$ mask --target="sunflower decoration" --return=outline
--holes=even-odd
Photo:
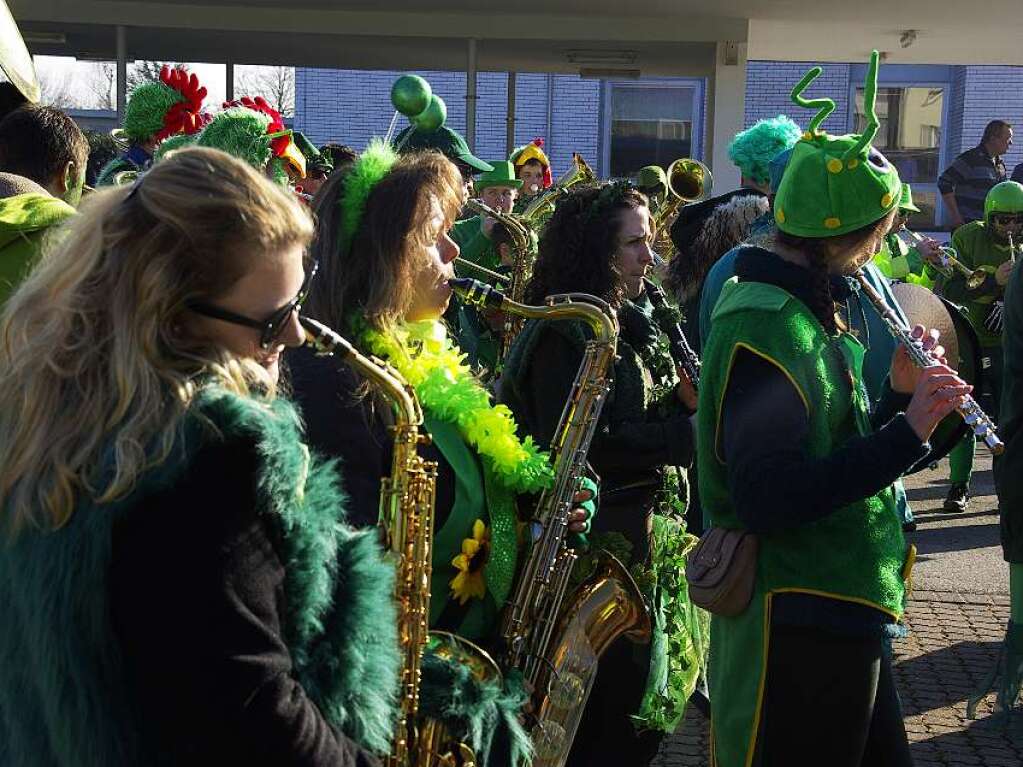
[[[486,591],[484,568],[489,558],[490,546],[490,529],[478,518],[473,525],[471,537],[465,538],[461,546],[461,552],[450,562],[458,572],[450,582],[452,593],[458,600],[460,605],[464,605],[470,598],[482,599]]]

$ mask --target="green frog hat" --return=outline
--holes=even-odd
[[[822,72],[821,66],[812,68],[793,89],[791,98],[799,107],[819,109],[807,130],[796,144],[778,189],[774,204],[775,218],[779,229],[794,236],[818,238],[838,236],[858,229],[881,219],[900,204],[902,185],[895,167],[871,145],[879,127],[875,106],[879,56],[876,50],[872,53],[866,77],[864,102],[867,124],[861,134],[831,136],[818,128],[835,108],[835,102],[829,98],[806,100],[801,94]]]

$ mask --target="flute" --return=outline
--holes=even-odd
[[[872,303],[891,335],[905,347],[912,362],[923,369],[939,363],[937,359],[924,348],[922,340],[914,338],[909,327],[904,325],[882,296],[877,292],[860,268],[852,275],[859,283],[863,292]],[[1004,444],[996,434],[996,426],[972,396],[967,394],[962,404],[955,408],[976,437],[981,438],[994,455],[1000,455],[1004,450]]]

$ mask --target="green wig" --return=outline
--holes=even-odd
[[[773,118],[759,120],[752,126],[737,134],[729,145],[728,152],[730,160],[739,168],[743,176],[759,184],[768,184],[770,180],[770,164],[779,154],[793,147],[802,135],[802,131],[792,119],[783,114]]]

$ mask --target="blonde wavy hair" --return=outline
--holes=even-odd
[[[191,147],[168,155],[133,186],[90,194],[77,215],[4,308],[0,321],[0,493],[8,533],[12,536],[24,528],[55,529],[67,523],[82,494],[101,504],[128,495],[143,471],[167,458],[200,381],[212,380],[244,396],[254,384],[271,391],[268,375],[254,362],[235,358],[192,333],[186,302],[192,299],[216,300],[258,262],[296,244],[307,245],[312,237],[312,218],[295,198],[240,161],[218,150]]]

